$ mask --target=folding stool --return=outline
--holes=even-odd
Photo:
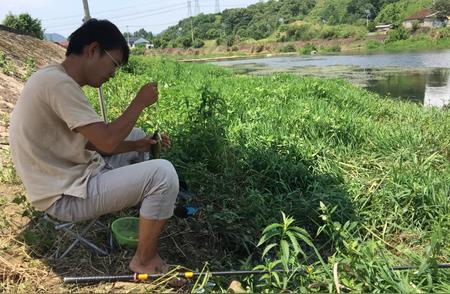
[[[99,247],[89,240],[84,237],[93,227],[95,225],[97,225],[104,229],[109,231],[109,227],[100,222],[97,218],[90,221],[86,226],[82,228],[80,233],[80,229],[78,228],[79,224],[72,222],[63,222],[55,219],[46,214],[42,218],[53,225],[55,230],[58,231],[62,230],[65,233],[58,239],[62,240],[65,236],[69,236],[74,239],[72,243],[68,246],[62,254],[60,254],[59,244],[54,254],[54,259],[62,259],[80,242],[101,255],[105,256],[110,255],[108,251]],[[108,232],[109,237],[108,238],[109,247],[112,248],[112,235]]]

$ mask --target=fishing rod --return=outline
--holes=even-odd
[[[389,268],[392,270],[410,270],[419,269],[419,266],[403,265],[405,266],[395,266]],[[436,266],[435,267],[439,269],[449,269],[450,267],[450,263],[444,263],[440,264],[436,264]]]
[[[64,277],[63,280],[64,283],[82,283],[105,282],[130,281],[133,282],[145,281],[149,280],[156,279],[163,277],[170,277],[190,279],[206,275],[217,276],[245,275],[261,275],[275,272],[280,273],[287,273],[287,271],[280,269],[275,269],[270,271],[268,270],[251,270],[229,271],[198,272],[192,272],[190,271],[175,273],[173,275],[167,274],[153,274],[137,273],[129,275],[96,276],[78,277]],[[306,271],[298,270],[294,272],[304,273]]]
[[[166,274],[156,274],[136,273],[128,275],[93,276],[79,277],[63,277],[63,283],[83,283],[106,282],[114,282],[121,281],[138,282],[161,278],[162,277],[172,277],[190,279],[206,275],[217,276],[247,275],[261,275],[275,272],[280,273],[290,273],[297,272],[303,274],[312,272],[312,270],[308,268],[307,270],[286,271],[281,269],[267,270],[251,270],[229,271],[198,272],[190,272],[192,271],[180,272],[172,275]],[[389,268],[392,270],[410,270],[419,269],[419,266],[414,266],[407,265],[403,266],[393,266]],[[445,263],[441,264],[437,264],[435,268],[444,269],[450,269],[450,263]]]

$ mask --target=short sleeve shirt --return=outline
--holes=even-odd
[[[90,177],[98,173],[105,164],[103,158],[99,153],[86,149],[87,139],[81,134],[75,131],[75,128],[89,124],[103,121],[91,106],[81,88],[65,71],[62,65],[56,64],[45,67],[33,74],[25,85],[11,116],[9,132],[9,138],[12,158],[16,169],[27,191],[27,196],[34,207],[40,210],[45,210],[49,207],[64,194],[83,198],[87,198],[87,184]]]

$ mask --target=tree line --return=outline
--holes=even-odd
[[[308,40],[314,38],[344,37],[358,34],[358,28],[365,28],[364,35],[369,31],[374,31],[376,24],[388,23],[396,27],[400,26],[402,20],[410,14],[421,8],[431,8],[440,12],[439,16],[443,18],[450,14],[450,0],[444,0],[301,0],[273,0],[256,4],[243,8],[228,9],[216,14],[202,14],[182,20],[176,25],[169,28],[152,39],[155,47],[169,48],[174,47],[202,47],[205,40],[215,40],[218,45],[226,45],[230,46],[242,40],[259,40],[271,37],[276,41]]]
[[[198,48],[204,46],[204,40],[215,40],[216,44],[230,46],[243,40],[259,40],[275,36],[275,41],[307,40],[313,38],[345,37],[358,32],[357,27],[364,27],[369,31],[374,30],[375,24],[388,23],[398,26],[406,16],[421,8],[432,8],[439,13],[439,17],[444,18],[450,14],[450,0],[300,0],[269,0],[271,1],[257,3],[244,8],[226,9],[220,13],[210,14],[201,14],[181,20],[178,24],[169,28],[156,36],[144,29],[139,30],[132,33],[124,33],[125,37],[142,37],[150,41],[158,48],[187,48],[191,47]],[[4,25],[26,32],[42,40],[44,34],[40,19],[34,19],[29,14],[25,13],[17,16],[11,14],[7,15],[3,22]]]

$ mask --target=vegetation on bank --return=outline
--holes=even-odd
[[[167,259],[200,271],[208,261],[207,269],[303,269],[306,274],[274,274],[247,278],[237,277],[245,290],[252,292],[329,292],[342,291],[365,292],[450,292],[450,274],[445,270],[438,270],[435,265],[449,257],[450,209],[450,139],[449,134],[450,112],[433,108],[424,108],[413,103],[384,99],[341,80],[325,80],[287,75],[261,76],[241,76],[224,69],[204,64],[185,64],[162,58],[134,58],[104,88],[110,121],[119,115],[142,84],[154,79],[159,82],[160,98],[156,106],[146,111],[137,122],[148,134],[156,128],[171,135],[173,148],[163,156],[171,160],[195,196],[191,203],[200,207],[199,215],[188,222],[173,219],[169,225],[170,235],[189,239],[176,239],[178,245],[167,251]],[[49,251],[52,236],[33,218],[24,233],[9,239],[2,254],[18,254],[17,245],[32,253],[33,258],[25,263],[30,269],[41,261],[51,264],[56,272],[71,272],[71,266],[53,263],[41,256]],[[79,275],[99,274],[91,266],[102,265],[112,274],[124,269],[121,261],[126,255],[123,250],[114,259],[86,256],[86,249],[80,247],[83,257],[76,260]],[[203,287],[208,291],[226,291],[229,280],[209,277],[210,284],[203,280],[194,287]],[[20,289],[36,290],[46,283],[37,283],[45,274],[21,283]],[[2,183],[16,180],[12,166],[2,166]],[[418,265],[419,269],[414,271],[394,271],[389,267],[398,264]],[[13,279],[0,281],[0,288],[6,290],[19,289]],[[16,200],[25,214],[36,215],[20,196]],[[97,105],[97,92],[93,89],[86,89],[93,104]],[[93,290],[78,285],[75,291]],[[1,201],[2,207],[9,205],[8,201]],[[171,239],[162,239],[163,247]],[[0,225],[3,232],[11,227]],[[9,224],[4,215],[1,223]],[[97,291],[107,289],[100,285]]]
[[[297,54],[304,55],[338,53],[356,53],[361,54],[375,52],[397,52],[414,50],[415,51],[446,49],[450,49],[450,27],[431,30],[418,30],[414,32],[402,29],[393,30],[383,39],[378,38],[354,40],[350,42],[346,42],[344,38],[330,42],[325,42],[319,39],[316,39],[305,42],[292,42],[278,43],[262,42],[249,46],[234,46],[230,48],[209,44],[203,48],[199,49],[178,49],[171,51],[168,49],[151,49],[137,48],[132,50],[132,55],[149,55],[154,56],[165,55],[177,59],[187,60],[218,59],[234,58],[257,57],[265,57],[269,55]]]
[[[450,7],[445,0],[432,1],[428,0],[359,0],[331,1],[311,0],[305,1],[284,0],[280,1],[269,1],[252,5],[245,8],[227,9],[220,13],[214,14],[202,14],[185,19],[156,36],[147,33],[142,29],[134,33],[137,36],[148,37],[157,48],[202,48],[207,40],[214,40],[217,45],[225,45],[230,47],[244,43],[256,43],[261,40],[269,42],[304,41],[315,39],[331,39],[352,37],[358,39],[365,39],[368,32],[374,32],[377,24],[391,24],[395,28],[400,28],[404,19],[418,10],[425,8],[430,8],[440,12],[439,17],[445,20],[450,11]]]

